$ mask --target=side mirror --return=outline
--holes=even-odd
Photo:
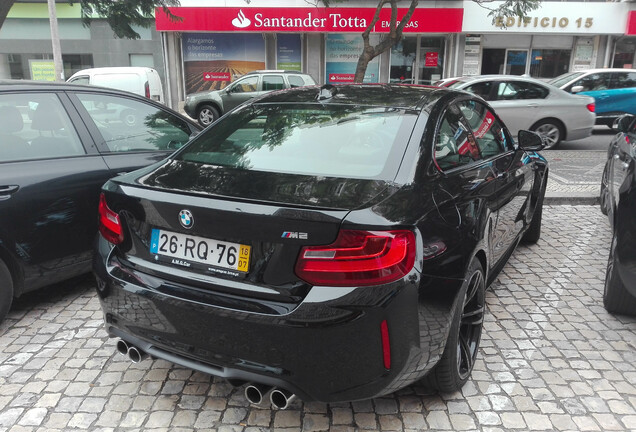
[[[526,151],[539,151],[545,148],[545,144],[541,136],[535,132],[530,131],[526,130],[520,130],[518,134],[518,143],[520,148]]]
[[[584,91],[584,87],[580,85],[579,85],[571,87],[571,92],[574,93],[578,93]]]
[[[613,127],[615,127],[618,131],[619,132],[626,133],[630,132],[632,123],[633,123],[635,117],[632,115],[627,114],[618,118],[614,123]]]

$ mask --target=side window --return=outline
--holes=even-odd
[[[455,105],[451,105],[444,114],[436,136],[435,147],[435,159],[440,169],[445,170],[465,165],[482,158],[470,129],[460,111]]]
[[[513,100],[518,99],[518,94],[519,90],[515,83],[509,82],[500,82],[497,89],[496,100]]]
[[[79,93],[77,96],[103,136],[108,152],[175,150],[188,141],[190,134],[190,128],[185,121],[168,112],[149,104],[132,99],[107,95],[87,93]]]
[[[613,75],[611,84],[611,88],[616,88],[616,89],[636,87],[636,72],[618,72],[611,75]]]
[[[265,91],[279,90],[284,88],[284,81],[282,76],[278,75],[264,75],[262,79],[262,90]]]
[[[517,87],[517,99],[543,99],[547,97],[550,91],[546,88],[536,84],[528,82],[523,82],[519,81],[514,83]]]
[[[487,158],[497,155],[506,151],[507,147],[506,136],[503,128],[490,109],[483,104],[476,101],[464,101],[460,103],[460,108],[469,125],[473,132],[474,137],[482,157]]]
[[[302,77],[295,75],[288,75],[288,80],[291,88],[300,87],[304,86],[306,84],[305,83]]]
[[[232,92],[235,93],[253,92],[257,91],[258,80],[258,76],[251,76],[238,81],[232,88]]]
[[[35,93],[11,94],[0,95],[0,161],[11,161],[76,156],[85,154],[84,148],[60,100],[55,94]]]
[[[590,91],[605,90],[610,87],[610,73],[594,73],[585,76],[574,83],[572,85],[570,88],[577,86],[582,86],[584,91]]]
[[[494,83],[491,81],[487,82],[482,82],[478,83],[468,86],[465,90],[481,97],[486,100],[491,100],[490,95]]]
[[[87,76],[79,76],[77,77],[72,79],[70,82],[74,84],[78,84],[89,85],[90,81],[89,77]]]

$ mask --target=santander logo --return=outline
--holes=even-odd
[[[245,28],[249,26],[250,26],[251,22],[244,14],[240,9],[238,15],[238,16],[232,20],[232,23],[235,27],[240,28]]]

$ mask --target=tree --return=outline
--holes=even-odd
[[[411,0],[407,13],[398,22],[397,18],[398,0],[379,0],[374,16],[369,25],[362,34],[363,42],[363,50],[359,57],[355,73],[354,82],[358,83],[362,82],[369,62],[379,55],[389,49],[401,40],[403,36],[403,29],[408,23],[420,1],[418,0]],[[496,8],[492,8],[487,5],[491,0],[473,0],[481,6],[490,10],[489,16],[491,16],[494,21],[497,16],[516,16],[524,19],[528,13],[538,8],[541,0],[506,0],[501,5]],[[391,11],[390,32],[376,45],[371,45],[370,40],[370,34],[380,17],[380,12],[385,5],[390,5]],[[316,7],[320,1],[327,7],[334,3],[341,2],[346,0],[315,0]]]
[[[86,25],[90,25],[91,19],[95,16],[104,17],[107,21],[117,37],[133,39],[139,39],[140,35],[131,27],[136,25],[144,27],[149,27],[153,24],[152,19],[156,7],[162,7],[166,14],[176,20],[180,19],[169,12],[168,7],[181,5],[179,0],[123,0],[119,1],[107,0],[78,0],[81,7],[82,19]],[[0,28],[1,28],[11,8],[17,0],[0,0]]]

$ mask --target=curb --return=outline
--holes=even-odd
[[[546,194],[544,198],[544,204],[553,205],[600,205],[600,200],[599,196],[595,194],[585,195],[572,195],[562,194],[558,195],[554,194]]]

